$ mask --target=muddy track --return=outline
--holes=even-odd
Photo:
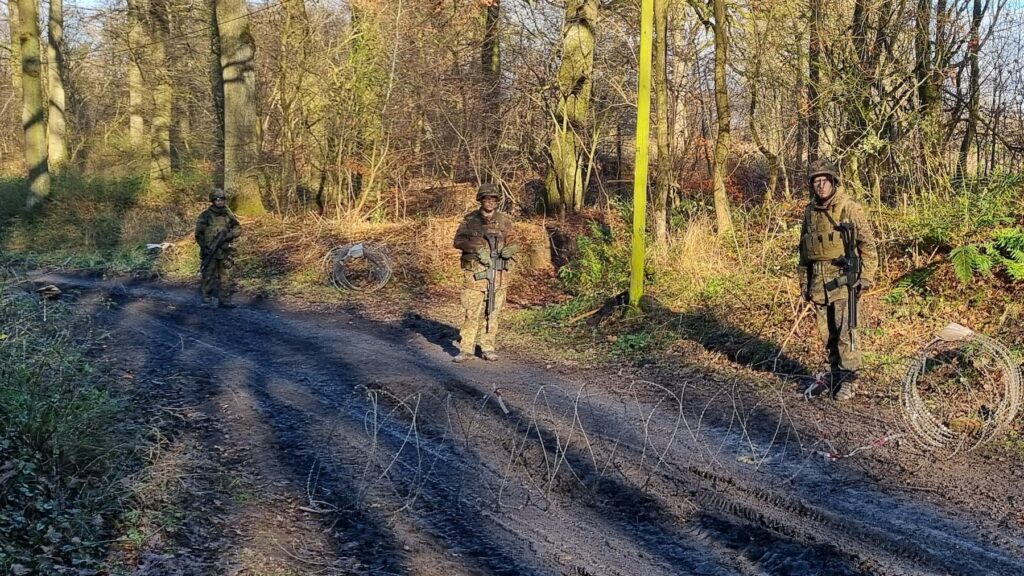
[[[1024,574],[1024,538],[982,515],[934,505],[882,488],[847,461],[827,462],[793,439],[800,434],[767,405],[748,399],[740,410],[736,399],[594,373],[560,375],[523,359],[453,365],[444,338],[416,323],[381,324],[343,313],[315,314],[270,306],[210,311],[196,308],[191,292],[155,285],[113,283],[53,275],[44,280],[91,293],[96,319],[110,330],[117,345],[144,359],[152,373],[189,373],[217,388],[247,399],[263,433],[237,437],[296,486],[341,555],[354,556],[374,574],[565,574],[570,575],[753,574]]]

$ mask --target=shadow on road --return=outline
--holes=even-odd
[[[407,312],[399,325],[404,329],[419,334],[433,344],[437,345],[446,353],[453,356],[460,351],[453,342],[459,338],[458,328],[432,319],[426,318],[414,312]]]

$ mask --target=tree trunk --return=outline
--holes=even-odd
[[[957,167],[957,175],[964,178],[967,174],[967,167],[968,155],[976,139],[980,108],[980,70],[979,66],[980,34],[980,27],[983,16],[983,0],[974,0],[969,42],[968,47],[969,75],[969,93],[967,111],[966,127],[960,146]]]
[[[9,0],[8,5],[8,17],[10,40],[11,83],[15,97],[20,98],[22,86],[22,71],[20,65],[21,60],[20,39],[20,18],[17,0]]]
[[[14,103],[22,100],[22,75],[20,41],[20,18],[17,0],[8,0],[8,17],[10,46],[10,78]],[[24,134],[20,131],[16,131],[17,146],[24,151]]]
[[[820,81],[821,35],[820,29],[822,14],[822,0],[810,0],[810,14],[808,52],[808,84],[807,89],[809,109],[807,118],[808,144],[808,161],[812,162],[818,159],[820,151],[821,112],[818,96]]]
[[[594,53],[599,4],[597,0],[569,0],[566,7],[565,20],[562,42],[562,61],[557,75],[558,101],[554,116],[554,123],[550,149],[552,164],[547,177],[547,209],[564,216],[566,210],[577,211],[582,208],[585,189],[583,178],[583,155],[586,148],[582,140],[587,127],[592,87]]]
[[[695,139],[696,132],[693,123],[693,118],[689,116],[690,111],[684,98],[680,98],[680,92],[670,92],[671,121],[670,121],[672,140],[670,147],[674,157],[673,173],[681,173],[683,164],[691,154],[696,155],[697,149]],[[693,37],[686,34],[683,24],[686,18],[679,18],[679,25],[670,30],[673,35],[672,44],[677,51],[682,51],[688,39]],[[688,57],[677,56],[671,60],[673,77],[678,79],[685,78],[689,68],[693,65]],[[673,197],[670,190],[670,202]]]
[[[63,19],[63,0],[50,0],[48,27],[48,56],[49,112],[47,118],[49,167],[58,171],[66,161],[68,156],[65,109],[65,89],[63,80],[66,76],[66,63],[64,58]]]
[[[167,43],[170,33],[169,20],[170,16],[168,0],[150,0],[147,22],[148,35],[150,39],[148,65],[152,98],[152,110],[150,146],[149,193],[152,197],[163,197],[170,191],[171,145],[170,132],[172,120],[173,92],[168,74]]]
[[[224,100],[224,187],[229,197],[232,208],[240,215],[258,215],[266,212],[260,193],[258,174],[259,151],[254,60],[255,44],[250,28],[247,6],[244,0],[214,0],[220,47],[220,60]]]
[[[172,115],[173,121],[171,128],[171,164],[172,170],[181,168],[184,159],[191,155],[193,138],[191,127],[191,111],[188,102],[175,97],[173,105]]]
[[[143,0],[129,0],[128,5],[129,27],[128,38],[129,50],[128,61],[129,119],[129,142],[133,149],[138,150],[145,146],[145,114],[147,97],[143,75],[143,71],[146,66],[145,59],[145,47],[149,42],[145,24],[147,3]]]
[[[306,156],[308,143],[305,137],[308,116],[307,111],[307,94],[304,73],[307,57],[306,45],[309,34],[307,14],[304,0],[283,0],[282,5],[284,13],[279,60],[279,96],[282,118],[281,141],[282,158],[281,175],[281,188],[287,197],[302,201],[297,192],[299,188],[310,185],[303,174],[304,163],[302,159]]]
[[[667,59],[668,53],[668,0],[654,0],[653,84],[655,99],[655,134],[657,153],[654,193],[650,215],[655,244],[666,245],[668,238],[668,199],[671,191],[673,175],[673,160],[670,144],[670,103],[668,89]]]
[[[920,142],[921,165],[926,174],[938,174],[942,172],[941,136],[942,132],[941,119],[941,96],[939,92],[940,87],[935,81],[931,29],[931,15],[933,8],[932,0],[918,0],[915,13],[915,35],[914,39],[915,59],[915,75],[918,85],[918,108],[922,116]]]
[[[754,60],[749,89],[749,111],[748,118],[751,137],[758,150],[765,158],[768,164],[769,172],[769,180],[765,192],[765,203],[773,198],[777,190],[780,173],[782,169],[782,163],[778,154],[773,153],[759,131],[755,122],[758,97],[758,89],[755,83],[760,79],[761,67],[761,59],[760,52],[755,48],[752,56]]]
[[[931,40],[931,22],[932,0],[918,0],[915,12],[915,33],[914,40],[915,62],[915,74],[918,84],[918,91],[919,109],[923,111],[927,108],[936,95],[932,94],[930,87],[932,57]]]
[[[715,72],[715,99],[718,128],[714,158],[714,203],[718,233],[721,235],[730,233],[733,228],[726,186],[726,176],[731,130],[731,116],[727,83],[728,47],[728,24],[726,14],[726,0],[714,0]]]
[[[844,96],[846,124],[840,127],[840,148],[845,152],[846,160],[844,179],[844,185],[856,193],[862,192],[864,188],[861,179],[861,169],[864,152],[862,143],[867,134],[869,119],[868,115],[874,88],[875,65],[869,40],[869,21],[873,7],[869,5],[869,0],[855,0],[851,28],[854,53],[856,66],[845,76],[849,87]]]
[[[221,57],[220,36],[216,17],[215,0],[209,0],[210,28],[211,54],[209,65],[211,91],[216,123],[214,130],[215,145],[213,162],[214,166],[213,175],[213,186],[224,189],[224,86],[221,65]]]
[[[50,194],[50,176],[48,168],[48,148],[42,88],[40,49],[39,9],[38,0],[17,0],[19,16],[19,45],[21,57],[23,103],[22,119],[25,139],[24,150],[25,161],[28,172],[28,185],[31,193],[26,205],[31,208],[42,202]]]
[[[810,112],[809,90],[807,74],[808,70],[808,51],[809,41],[806,36],[807,32],[804,32],[798,45],[798,51],[795,89],[798,101],[796,141],[795,146],[795,162],[798,169],[804,164],[807,145],[807,131]]]
[[[486,152],[485,169],[489,179],[493,180],[497,166],[497,154],[501,131],[500,98],[501,59],[500,42],[500,0],[487,0],[485,7],[483,40],[481,48],[481,71],[483,82],[483,96],[485,109],[483,116],[483,134]]]

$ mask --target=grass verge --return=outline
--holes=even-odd
[[[118,422],[122,403],[108,384],[105,374],[85,357],[85,344],[91,336],[88,328],[60,303],[41,301],[0,283],[0,371],[0,563],[0,574],[31,574],[86,573],[100,565],[112,519],[119,513],[121,503],[115,490],[124,463],[130,458],[123,441],[125,430]]]

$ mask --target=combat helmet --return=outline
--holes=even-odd
[[[478,202],[482,200],[486,197],[492,197],[500,199],[502,195],[498,187],[492,183],[484,183],[480,185],[476,194],[476,199]]]
[[[834,187],[840,187],[840,179],[837,171],[833,163],[827,160],[816,160],[810,164],[808,171],[808,184],[813,183],[814,178],[818,176],[826,176],[830,178]]]
[[[209,195],[209,200],[212,204],[215,200],[219,199],[223,200],[227,200],[227,196],[223,189],[219,188],[214,188]]]

